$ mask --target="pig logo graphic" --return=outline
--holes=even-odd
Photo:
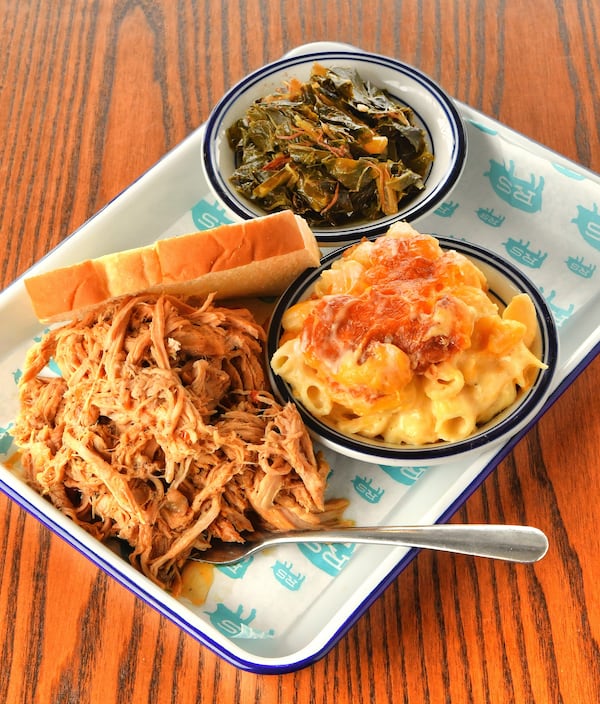
[[[441,204],[434,212],[438,216],[447,218],[451,217],[459,206],[458,202],[449,201]]]
[[[585,241],[593,247],[600,250],[600,215],[598,211],[598,206],[594,203],[591,210],[582,206],[577,206],[578,215],[570,221],[577,225],[579,232]]]
[[[422,476],[427,469],[427,467],[407,466],[394,466],[380,465],[382,470],[395,481],[404,485],[411,486],[416,482],[418,478]]]
[[[586,176],[583,174],[558,163],[554,163],[552,164],[556,171],[567,177],[571,179],[580,181],[585,180]]]
[[[572,303],[567,307],[560,307],[555,302],[556,292],[553,288],[546,296],[543,287],[540,287],[540,291],[545,297],[547,303],[555,318],[556,322],[559,327],[571,316],[574,310],[574,306]]]
[[[298,591],[304,582],[305,580],[305,576],[299,573],[294,573],[292,564],[288,562],[282,562],[278,560],[272,567],[273,573],[276,580],[287,589],[291,591]]]
[[[218,567],[219,571],[233,579],[242,579],[255,558],[251,556],[247,558],[231,565],[223,565]]]
[[[0,455],[8,455],[13,443],[13,438],[9,431],[13,424],[14,423],[9,423],[8,427],[0,427]]]
[[[468,120],[471,124],[482,132],[493,136],[498,134],[497,130],[490,127],[482,124],[473,120]]]
[[[302,543],[297,546],[302,553],[314,566],[330,575],[334,577],[341,572],[348,563],[354,552],[356,544],[330,544],[308,543]]]
[[[569,270],[581,277],[588,279],[592,277],[597,267],[591,264],[584,264],[584,257],[574,257],[570,256],[565,262]]]
[[[356,492],[365,500],[372,504],[378,503],[384,494],[384,490],[381,488],[374,488],[372,485],[373,480],[365,477],[356,476],[352,483]]]
[[[196,226],[200,230],[210,229],[222,224],[227,224],[233,222],[230,218],[226,216],[222,208],[211,202],[204,200],[200,200],[191,210],[193,220]]]
[[[249,624],[256,618],[256,610],[252,608],[247,617],[243,618],[243,606],[240,604],[235,612],[222,603],[218,603],[214,612],[205,612],[209,617],[212,624],[224,635],[231,638],[257,638],[272,637],[274,634],[274,630],[263,631],[255,630]]]
[[[481,208],[476,211],[476,213],[479,219],[483,222],[493,227],[500,227],[505,220],[505,216],[496,214],[494,213],[493,209]]]
[[[531,175],[529,181],[519,178],[515,174],[515,164],[511,161],[507,170],[505,165],[490,159],[490,169],[483,175],[489,178],[492,188],[499,197],[513,207],[528,213],[534,213],[542,209],[542,195],[544,184],[544,178],[540,176],[536,185],[535,175]]]
[[[522,264],[532,268],[540,268],[547,257],[547,253],[542,253],[540,249],[536,252],[530,249],[530,242],[525,242],[522,240],[516,240],[510,237],[504,244],[506,250],[511,257]]]

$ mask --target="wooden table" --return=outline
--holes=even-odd
[[[259,676],[239,671],[210,652],[89,562],[4,496],[0,498],[0,702],[252,702],[445,702],[592,703],[600,698],[600,504],[599,413],[600,361],[594,361],[456,515],[455,522],[528,522],[544,529],[552,545],[546,558],[533,567],[422,552],[324,659],[294,674]],[[593,0],[385,1],[320,3],[285,0],[188,2],[165,0],[0,0],[0,222],[3,286],[11,282],[203,122],[224,90],[251,70],[304,42],[331,38],[412,62],[440,82],[450,94],[593,170],[600,171],[600,41],[600,6]]]

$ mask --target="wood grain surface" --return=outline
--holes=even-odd
[[[214,655],[55,536],[2,494],[0,503],[0,701],[10,703],[252,702],[419,703],[586,704],[600,701],[600,461],[598,445],[600,434],[600,360],[591,364],[454,517],[453,522],[530,522],[547,532],[551,546],[547,557],[533,567],[422,552],[325,657],[297,673],[263,676],[240,671]],[[452,95],[594,171],[600,171],[600,5],[594,0],[321,1],[65,0],[0,0],[0,192],[1,282],[6,286],[100,209],[204,121],[224,91],[250,71],[305,41],[340,40],[407,61],[427,72]]]

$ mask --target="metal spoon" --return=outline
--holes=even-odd
[[[441,524],[425,526],[345,527],[320,530],[306,530],[276,533],[256,531],[248,535],[245,543],[216,542],[209,550],[192,552],[190,560],[215,564],[230,564],[244,559],[264,549],[287,543],[362,543],[435,549],[454,553],[507,560],[514,562],[526,563],[538,561],[547,553],[548,541],[543,532],[534,527],[513,525]]]

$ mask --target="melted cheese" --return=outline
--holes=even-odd
[[[443,251],[434,237],[419,234],[407,225],[399,225],[377,240],[361,242],[350,248],[318,280],[313,297],[292,307],[284,318],[281,345],[271,361],[273,369],[291,385],[294,393],[312,412],[337,426],[340,430],[384,439],[394,443],[423,444],[440,440],[459,440],[473,433],[477,427],[514,401],[519,388],[528,388],[543,365],[530,349],[538,330],[532,301],[525,295],[516,296],[503,317],[488,295],[485,277],[471,261],[454,251]]]

